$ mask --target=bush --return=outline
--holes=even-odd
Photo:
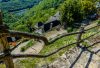
[[[30,41],[27,45],[22,47],[21,50],[21,52],[23,52],[35,44],[36,42],[32,40],[30,40]]]
[[[88,0],[73,0],[75,1],[71,0],[67,0],[63,3],[65,4],[62,4],[61,9],[60,9],[62,17],[61,18],[63,22],[67,22],[68,27],[69,26],[73,26],[71,25],[75,23],[73,22],[78,22],[85,18],[89,15],[96,13],[96,9],[95,5],[92,1]]]
[[[21,52],[24,52],[25,50],[25,48],[23,46],[21,49]]]

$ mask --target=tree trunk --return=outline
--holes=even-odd
[[[0,38],[0,42],[3,49],[3,53],[6,55],[8,56],[6,56],[2,59],[4,62],[6,66],[6,68],[14,68],[14,65],[13,60],[10,54],[9,49],[10,48],[8,42],[7,41],[7,37],[5,36],[1,36]]]

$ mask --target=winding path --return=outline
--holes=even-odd
[[[28,41],[26,42],[25,42],[19,45],[19,47],[17,47],[13,52],[12,50],[12,54],[37,54],[42,50],[44,46],[44,42],[42,41],[40,41],[35,44],[31,47],[29,48],[24,52],[22,52],[20,51],[21,47],[25,46],[25,44],[26,46],[29,41]],[[51,31],[45,34],[45,35],[48,39],[56,37],[58,35],[60,35],[67,32],[65,30],[61,30],[59,31]]]

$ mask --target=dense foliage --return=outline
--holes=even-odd
[[[3,19],[6,24],[7,22],[7,26],[8,24],[11,28],[12,23],[14,23],[18,21],[22,18],[26,11],[38,4],[40,1],[43,1],[41,0],[9,0],[6,2],[0,2],[0,7],[2,10],[4,15],[4,19]],[[28,30],[23,30],[26,31]]]
[[[67,25],[71,26],[75,23],[73,22],[79,22],[88,17],[88,16],[93,14],[96,13],[96,9],[95,2],[94,0],[73,0],[75,1],[69,0],[44,0],[42,1],[37,5],[30,9],[21,19],[12,26],[10,27],[17,27],[14,29],[19,30],[23,27],[24,29],[25,27],[23,26],[27,26],[27,24],[30,24],[32,26],[38,22],[41,22],[39,21],[43,22],[47,21],[48,18],[53,15],[58,11],[60,10],[62,17],[62,22],[66,22],[67,24]],[[18,25],[19,25],[19,23],[21,27],[20,29]]]
[[[28,10],[28,11],[23,14],[20,14],[22,13],[27,10],[24,10],[20,11],[20,13],[17,11],[18,12],[14,12],[7,14],[9,13],[5,13],[4,17],[4,21],[11,27],[9,28],[22,31],[29,31],[27,27],[27,23],[28,24],[32,25],[29,27],[33,27],[36,23],[41,21],[42,22],[46,22],[50,16],[54,15],[56,12],[60,10],[62,17],[62,22],[66,22],[69,26],[73,26],[71,25],[75,22],[79,22],[83,19],[84,19],[88,16],[96,12],[95,1],[93,0],[73,0],[75,1],[71,0],[35,0],[37,1],[36,3],[38,2],[40,3],[36,5],[29,9]],[[7,2],[9,5],[11,2],[12,1],[14,3],[18,3],[15,5],[13,4],[15,7],[15,8],[12,8],[12,6],[10,6],[10,9],[14,9],[18,8],[19,10],[22,6],[22,8],[30,5],[27,5],[31,2],[32,3],[35,3],[35,1],[33,2],[33,0],[19,0],[21,1],[17,0],[12,0],[9,2]],[[17,6],[17,7],[15,6],[19,4],[19,6]],[[4,3],[1,4],[6,4],[6,5],[8,4]],[[7,7],[6,8],[7,10]]]
[[[0,5],[1,9],[4,10],[11,12],[12,12],[24,9],[33,7],[33,6],[37,4],[42,0],[12,0],[5,2],[1,2]]]
[[[66,0],[63,5],[62,5],[60,10],[61,10],[62,17],[62,21],[67,23],[68,25],[72,25],[73,23],[74,22],[78,22],[90,15],[96,13],[96,7],[94,2],[90,0],[73,0],[75,1],[71,0]]]

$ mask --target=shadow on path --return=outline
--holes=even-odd
[[[71,65],[69,68],[74,68],[74,66],[80,58],[82,54],[82,53],[86,51],[90,53],[90,55],[86,64],[85,68],[88,68],[92,60],[94,54],[95,56],[99,51],[100,53],[100,49],[94,52],[95,51],[91,51],[87,48],[94,46],[95,44],[99,44],[98,43],[98,42],[94,43],[88,47],[78,46],[76,47],[81,48],[81,51],[75,60]],[[100,42],[99,42],[99,43],[100,43]]]

